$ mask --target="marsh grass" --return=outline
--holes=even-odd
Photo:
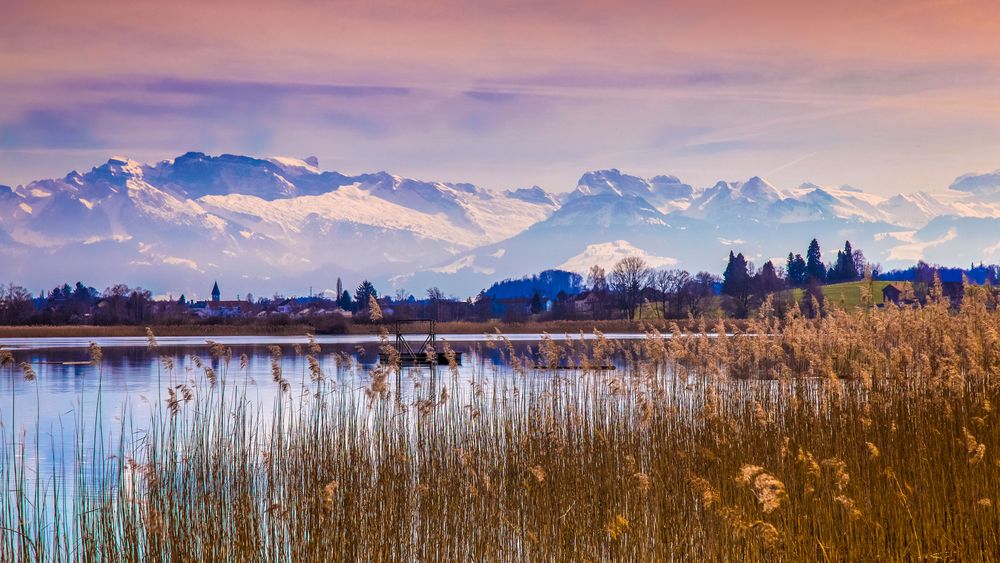
[[[290,351],[311,356],[308,373],[286,375],[277,361],[269,384],[284,389],[270,413],[249,399],[245,360],[230,369],[227,349],[213,351],[225,360],[221,372],[173,384],[143,439],[121,442],[86,466],[95,474],[79,480],[70,513],[55,512],[59,490],[5,489],[1,526],[0,559],[173,560],[979,560],[1000,552],[1000,470],[996,413],[1000,367],[1000,315],[988,294],[971,288],[958,312],[939,299],[922,308],[871,310],[857,316],[835,311],[821,319],[761,316],[735,335],[714,337],[708,324],[665,335],[652,328],[640,341],[545,339],[525,358],[500,334],[481,345],[506,356],[506,368],[480,366],[471,382],[462,383],[450,367],[403,370],[388,364],[367,372],[347,356],[321,361],[317,349]],[[402,377],[414,383],[413,395],[399,394]],[[594,370],[614,357],[623,369]],[[19,461],[5,457],[5,479]]]

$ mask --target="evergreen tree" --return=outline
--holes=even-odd
[[[826,279],[826,269],[822,261],[822,257],[820,247],[818,241],[814,238],[811,242],[808,248],[806,258],[806,279],[809,280],[811,279],[821,283]]]
[[[742,253],[734,255],[731,250],[728,263],[723,275],[722,294],[731,298],[731,303],[736,306],[731,308],[731,312],[740,318],[746,314],[749,306],[751,276],[748,263]]]
[[[728,295],[739,298],[749,292],[749,285],[750,277],[746,260],[742,253],[736,255],[731,251],[729,257],[728,263],[723,275],[723,280],[722,293]]]
[[[805,283],[806,275],[806,262],[800,254],[793,254],[790,252],[787,259],[786,270],[786,276],[788,283],[794,286],[801,286]]]
[[[361,309],[366,308],[369,303],[369,299],[373,297],[377,299],[378,295],[374,286],[369,280],[363,280],[356,289],[354,297],[354,302],[360,310]]]
[[[839,279],[846,281],[853,280],[859,277],[854,260],[854,252],[850,242],[846,240],[844,250],[838,252],[837,264],[836,267]]]
[[[754,277],[752,281],[753,288],[753,292],[759,295],[765,295],[779,291],[785,287],[784,281],[779,276],[773,262],[769,260],[765,262],[761,269]]]
[[[350,293],[345,290],[341,295],[337,303],[340,308],[346,311],[352,311],[353,307],[352,299]]]

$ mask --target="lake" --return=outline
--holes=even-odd
[[[273,345],[281,348],[279,367],[289,387],[289,402],[315,392],[306,351],[307,337],[255,337],[237,336],[210,339],[232,350],[231,359],[213,358],[205,337],[161,337],[155,350],[149,349],[146,338],[126,337],[88,338],[0,338],[0,348],[12,352],[16,365],[0,370],[0,423],[5,459],[23,465],[25,483],[34,483],[39,473],[43,487],[59,486],[67,494],[95,454],[115,456],[121,443],[141,443],[155,410],[162,415],[167,407],[168,390],[184,385],[199,392],[210,386],[205,376],[209,367],[217,379],[218,388],[244,394],[248,403],[264,417],[271,416],[280,388],[273,380]],[[446,366],[404,368],[392,387],[398,401],[411,402],[422,395],[439,396],[442,387],[452,394],[466,392],[474,382],[508,389],[513,384],[507,345],[491,335],[438,335],[439,352],[445,341],[462,355],[462,364],[453,370]],[[361,394],[370,380],[369,371],[377,362],[380,343],[377,335],[317,336],[319,366],[329,383],[326,393]],[[543,334],[518,334],[507,336],[518,356],[535,357]],[[92,341],[102,348],[103,359],[99,365],[91,365],[88,347]],[[553,341],[593,339],[594,335],[551,335]],[[645,337],[640,334],[607,334],[608,340],[633,340]],[[19,366],[24,362],[32,366],[37,379],[28,382]],[[423,339],[411,336],[417,346]]]

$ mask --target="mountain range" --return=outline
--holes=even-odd
[[[79,279],[96,286],[125,282],[153,289],[156,293],[204,297],[214,280],[234,297],[236,292],[317,294],[332,287],[339,276],[349,285],[369,277],[386,294],[403,287],[419,295],[430,285],[459,296],[472,295],[496,280],[558,267],[583,273],[594,263],[607,267],[626,255],[640,255],[653,266],[720,272],[730,249],[743,253],[758,264],[769,259],[783,260],[789,251],[802,253],[815,236],[829,254],[848,240],[885,268],[911,265],[919,259],[950,265],[996,260],[1000,251],[1000,172],[961,175],[946,189],[883,197],[846,186],[822,186],[810,183],[781,190],[759,177],[696,188],[669,174],[643,178],[614,169],[585,172],[572,192],[552,193],[536,187],[498,191],[463,183],[421,181],[382,172],[352,176],[320,169],[317,159],[264,158],[191,152],[151,165],[116,156],[89,171],[12,187],[0,186],[0,250],[5,278],[36,290]]]

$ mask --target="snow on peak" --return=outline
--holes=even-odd
[[[738,186],[739,195],[755,203],[766,202],[770,202],[782,199],[781,193],[772,185],[758,176],[754,176],[747,181]]]
[[[121,176],[143,177],[143,169],[141,164],[125,156],[114,156],[107,161],[107,163],[99,167],[94,168],[94,172],[102,172],[116,177]]]
[[[649,192],[649,185],[639,177],[624,175],[617,169],[608,169],[587,172],[578,180],[577,192],[586,195],[596,195],[610,193],[619,196],[634,192]]]
[[[603,243],[590,244],[580,253],[570,258],[557,267],[560,269],[580,273],[585,275],[594,264],[599,265],[609,271],[613,268],[615,263],[628,256],[637,256],[643,259],[649,267],[657,268],[677,265],[677,260],[671,257],[661,256],[649,253],[637,247],[625,240],[616,240]]]
[[[509,190],[504,193],[509,197],[531,203],[537,203],[547,205],[556,205],[554,198],[543,189],[537,185],[530,188],[521,188],[514,190]]]
[[[266,159],[269,161],[283,168],[303,169],[314,174],[320,174],[321,172],[318,166],[318,159],[315,157],[309,157],[305,159],[301,159],[277,156]]]

